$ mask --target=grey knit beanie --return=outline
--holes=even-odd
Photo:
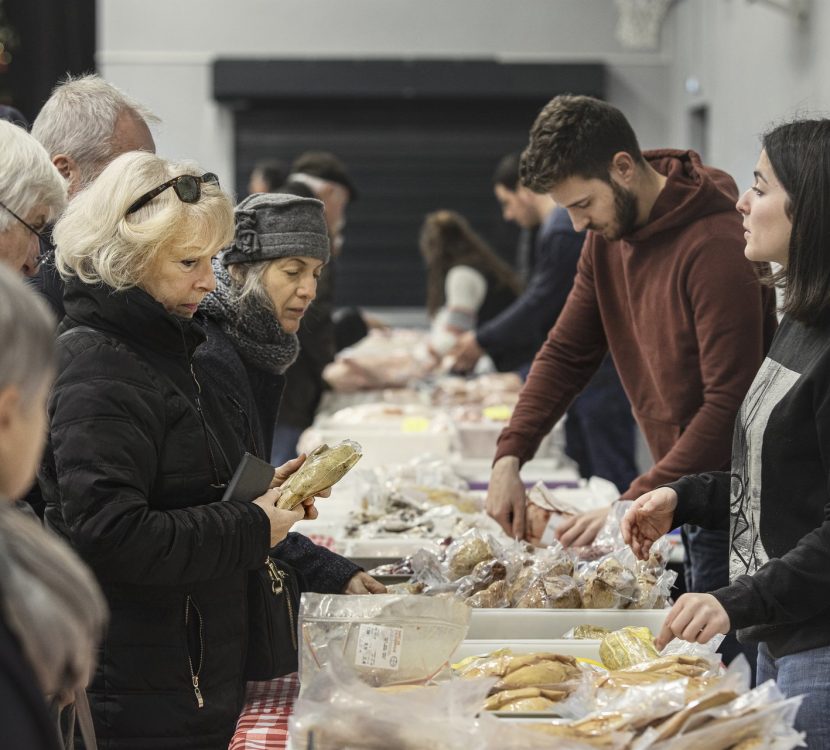
[[[247,197],[235,207],[235,232],[234,243],[222,256],[222,264],[249,263],[294,256],[305,256],[328,262],[330,253],[330,245],[324,214],[324,204],[319,200],[287,194],[258,193]]]

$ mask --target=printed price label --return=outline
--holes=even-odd
[[[414,416],[404,418],[401,425],[402,432],[407,433],[419,433],[426,432],[430,426],[430,419],[423,417]]]
[[[355,666],[394,670],[398,670],[400,666],[400,658],[402,647],[402,641],[403,629],[369,624],[360,624],[359,629],[355,662]]]

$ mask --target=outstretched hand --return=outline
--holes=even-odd
[[[348,582],[344,590],[343,594],[382,594],[387,592],[386,586],[381,583],[365,572],[359,570]]]
[[[672,488],[662,487],[638,497],[621,520],[621,530],[623,539],[632,549],[636,557],[644,560],[648,558],[651,547],[657,540],[673,528],[673,519],[678,500],[677,494]]]
[[[668,614],[662,628],[655,641],[656,646],[660,651],[675,637],[689,642],[706,643],[719,633],[725,634],[729,632],[731,625],[729,616],[718,600],[710,594],[693,593],[681,595]]]

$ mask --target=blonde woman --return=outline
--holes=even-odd
[[[234,432],[223,424],[218,394],[193,362],[193,353],[206,336],[193,314],[215,284],[211,259],[233,236],[233,205],[214,176],[192,165],[171,163],[148,153],[134,152],[119,156],[72,202],[55,228],[57,268],[66,280],[66,314],[59,342],[58,374],[49,403],[49,436],[43,470],[39,477],[47,505],[46,520],[66,538],[95,571],[112,610],[111,623],[89,693],[101,748],[226,748],[244,698],[242,669],[246,646],[246,572],[258,566],[306,510],[276,510],[277,488],[250,503],[220,502],[224,488],[244,449]]]

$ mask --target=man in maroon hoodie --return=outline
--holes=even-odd
[[[729,174],[704,165],[693,151],[662,150],[642,153],[630,124],[616,107],[586,96],[558,96],[543,109],[534,124],[521,166],[523,184],[538,193],[547,193],[568,210],[576,231],[589,230],[579,261],[575,283],[562,312],[535,359],[511,420],[499,438],[487,499],[487,510],[512,536],[525,536],[525,491],[518,472],[610,351],[655,463],[621,494],[627,500],[688,474],[729,467],[733,421],[775,331],[774,295],[758,283],[759,271],[745,257],[741,219],[735,208],[738,190]],[[728,584],[728,542],[726,533],[694,529],[685,530],[689,562],[686,581],[691,590],[708,591]],[[604,513],[578,518],[559,534],[563,543],[590,543],[604,520]]]

